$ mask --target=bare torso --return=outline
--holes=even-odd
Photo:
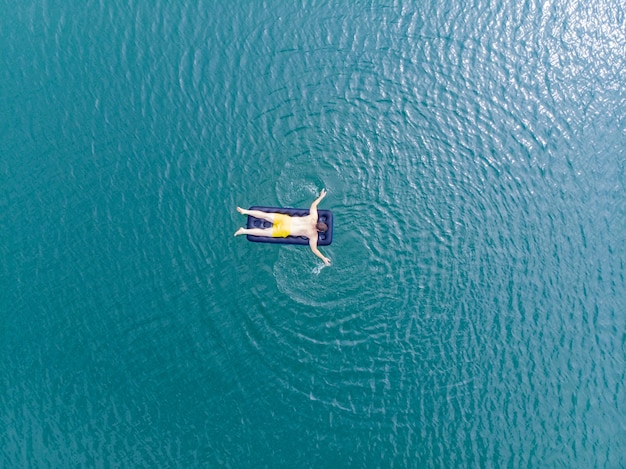
[[[317,239],[318,234],[315,225],[317,222],[316,216],[315,218],[309,215],[302,217],[291,217],[291,236],[304,236],[308,238],[313,238]]]

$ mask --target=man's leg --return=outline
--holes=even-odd
[[[239,207],[237,207],[237,211],[242,214],[245,215],[249,215],[254,217],[257,218],[269,221],[273,223],[274,221],[274,213],[270,213],[256,210],[251,210],[243,209]]]
[[[253,228],[249,229],[245,228],[240,228],[235,232],[234,236],[243,235],[261,236],[270,237],[272,236],[272,228],[263,229],[259,228]]]

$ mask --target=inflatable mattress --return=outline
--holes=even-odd
[[[333,216],[331,211],[318,209],[318,220],[325,223],[328,227],[327,231],[322,233],[318,233],[318,246],[324,246],[332,244],[333,228]],[[257,236],[247,235],[248,241],[278,244],[286,244],[309,245],[309,240],[305,237],[288,236],[284,238],[279,238],[268,236]],[[258,210],[273,213],[279,213],[294,216],[305,216],[309,214],[309,209],[286,208],[258,206],[251,206],[249,210]],[[249,215],[247,221],[247,228],[268,228],[272,227],[272,223],[265,220],[256,218]]]

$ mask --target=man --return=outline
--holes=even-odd
[[[319,203],[326,195],[326,191],[323,188],[320,195],[311,205],[309,215],[292,217],[284,214],[266,212],[255,210],[248,210],[237,207],[237,211],[244,215],[250,215],[256,218],[263,219],[273,223],[272,228],[240,228],[235,232],[235,236],[244,235],[280,237],[295,236],[303,236],[309,238],[309,245],[314,254],[318,257],[328,266],[330,265],[330,259],[324,256],[319,250],[317,246],[318,238],[318,233],[327,231],[328,227],[324,222],[318,222],[318,216],[317,207]]]

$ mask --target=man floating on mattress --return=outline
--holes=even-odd
[[[330,265],[330,259],[324,256],[319,250],[317,246],[318,240],[318,233],[328,231],[328,226],[324,223],[318,221],[318,214],[317,207],[319,203],[325,196],[327,192],[323,188],[320,195],[311,205],[308,216],[293,216],[277,213],[272,213],[255,210],[248,210],[237,207],[237,211],[242,214],[269,221],[274,225],[269,228],[240,228],[235,232],[235,236],[241,235],[264,236],[279,237],[283,238],[289,236],[302,236],[309,239],[309,245],[314,254],[318,257],[328,266]]]

